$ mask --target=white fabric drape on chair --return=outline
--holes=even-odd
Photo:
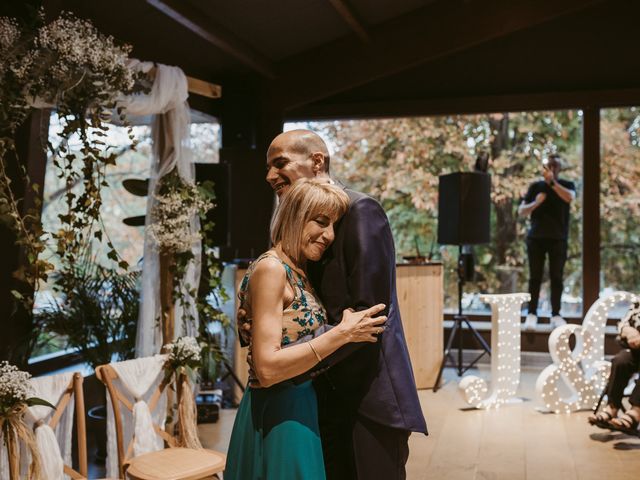
[[[48,424],[55,410],[45,406],[34,406],[29,408],[29,412],[25,417],[25,422],[32,427],[38,421],[43,422],[35,430],[36,441],[42,462],[44,478],[46,480],[55,480],[70,479],[63,472],[64,464],[71,465],[72,459],[72,443],[75,400],[73,395],[54,431]],[[33,378],[30,381],[33,388],[33,396],[46,400],[53,405],[57,404],[72,380],[74,372]],[[0,456],[0,478],[9,479],[8,462],[6,448],[0,439],[0,448],[3,452]],[[31,455],[22,448],[20,455],[20,466],[21,478],[26,478]]]
[[[152,422],[163,428],[164,427],[166,412],[166,395],[162,395],[160,400],[153,412],[149,411],[148,402],[163,378],[163,368],[167,355],[156,355],[151,357],[142,358],[109,364],[117,373],[119,378],[114,381],[114,386],[131,400],[134,405],[133,414],[121,404],[120,407],[123,430],[123,448],[126,450],[135,433],[134,456],[153,451],[160,450],[164,447],[163,439],[154,432]],[[116,430],[111,398],[107,394],[107,457],[106,461],[107,477],[112,478],[118,478],[118,463]]]
[[[154,115],[152,127],[153,152],[147,203],[146,227],[150,221],[150,214],[156,203],[154,195],[160,178],[176,167],[181,176],[188,181],[195,181],[195,171],[191,158],[189,143],[190,110],[187,103],[188,89],[186,76],[180,68],[158,64],[152,89],[149,94],[127,97],[120,102],[128,115]],[[158,321],[161,310],[158,279],[160,275],[159,256],[149,235],[145,233],[141,302],[136,341],[136,357],[145,357],[159,353],[162,346],[162,331]],[[186,335],[193,336],[197,335],[197,312],[193,301],[188,307],[196,321],[183,326],[183,312],[180,306],[175,306],[175,337]],[[192,249],[195,258],[188,266],[185,278],[187,284],[197,288],[200,278],[201,250],[200,242],[194,242]],[[154,66],[151,62],[133,64],[132,67],[147,72]],[[200,228],[199,219],[195,215],[191,220],[191,230],[196,233]]]

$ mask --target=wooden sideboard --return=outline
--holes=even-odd
[[[417,265],[401,264],[397,266],[397,293],[404,330],[418,390],[433,387],[443,356],[443,265],[434,263]],[[235,371],[244,385],[248,379],[248,369],[246,365],[246,349],[240,347],[236,339],[234,354]],[[240,283],[247,270],[237,268],[235,276],[236,295]],[[236,388],[236,401],[240,400],[241,392]]]
[[[420,265],[402,264],[397,266],[396,274],[397,280],[397,293],[405,336],[407,342],[417,388],[421,389],[433,387],[443,358],[443,304],[444,300],[443,283],[443,265],[434,263]]]

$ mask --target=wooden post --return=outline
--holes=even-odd
[[[599,276],[600,272],[600,128],[600,111],[598,107],[584,108],[583,141],[584,146],[583,163],[583,243],[582,258],[583,270],[582,274],[583,284],[583,317],[599,296],[600,288]]]
[[[160,293],[162,330],[163,346],[169,343],[173,342],[175,333],[175,311],[173,297],[174,280],[172,270],[174,264],[173,255],[164,252],[160,254]],[[173,393],[171,389],[167,389],[166,394],[167,399],[166,416],[172,420],[165,423],[165,431],[173,436],[175,428],[175,420],[174,397]]]
[[[85,425],[85,408],[83,390],[83,376],[79,373],[75,373],[73,379],[73,385],[75,404],[76,423],[78,447],[78,467],[79,473],[85,477],[88,475],[87,452],[86,423]]]
[[[173,297],[173,292],[174,284],[172,268],[174,264],[173,255],[166,253],[160,253],[160,293],[162,332],[163,345],[173,342],[175,333],[175,311]]]

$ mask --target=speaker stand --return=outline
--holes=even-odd
[[[447,340],[441,365],[433,389],[433,393],[438,392],[443,370],[449,358],[457,370],[459,376],[471,368],[486,354],[491,355],[491,350],[489,346],[476,329],[472,325],[467,317],[462,313],[462,299],[465,275],[464,266],[464,260],[462,254],[462,245],[459,246],[458,269],[458,314],[454,316],[454,323]],[[472,362],[465,366],[463,362],[463,333],[465,324],[483,350]],[[458,336],[457,361],[452,357],[451,353],[456,335]]]

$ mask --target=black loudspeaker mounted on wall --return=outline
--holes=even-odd
[[[486,243],[490,242],[490,204],[491,178],[489,174],[478,172],[457,172],[439,176],[438,227],[438,243],[449,245],[469,245]]]
[[[214,185],[215,199],[215,207],[207,213],[207,219],[214,222],[214,227],[212,231],[208,233],[211,243],[216,246],[228,246],[230,237],[229,218],[229,212],[230,208],[229,199],[230,197],[229,166],[223,163],[196,163],[195,165],[197,182],[213,181]]]

